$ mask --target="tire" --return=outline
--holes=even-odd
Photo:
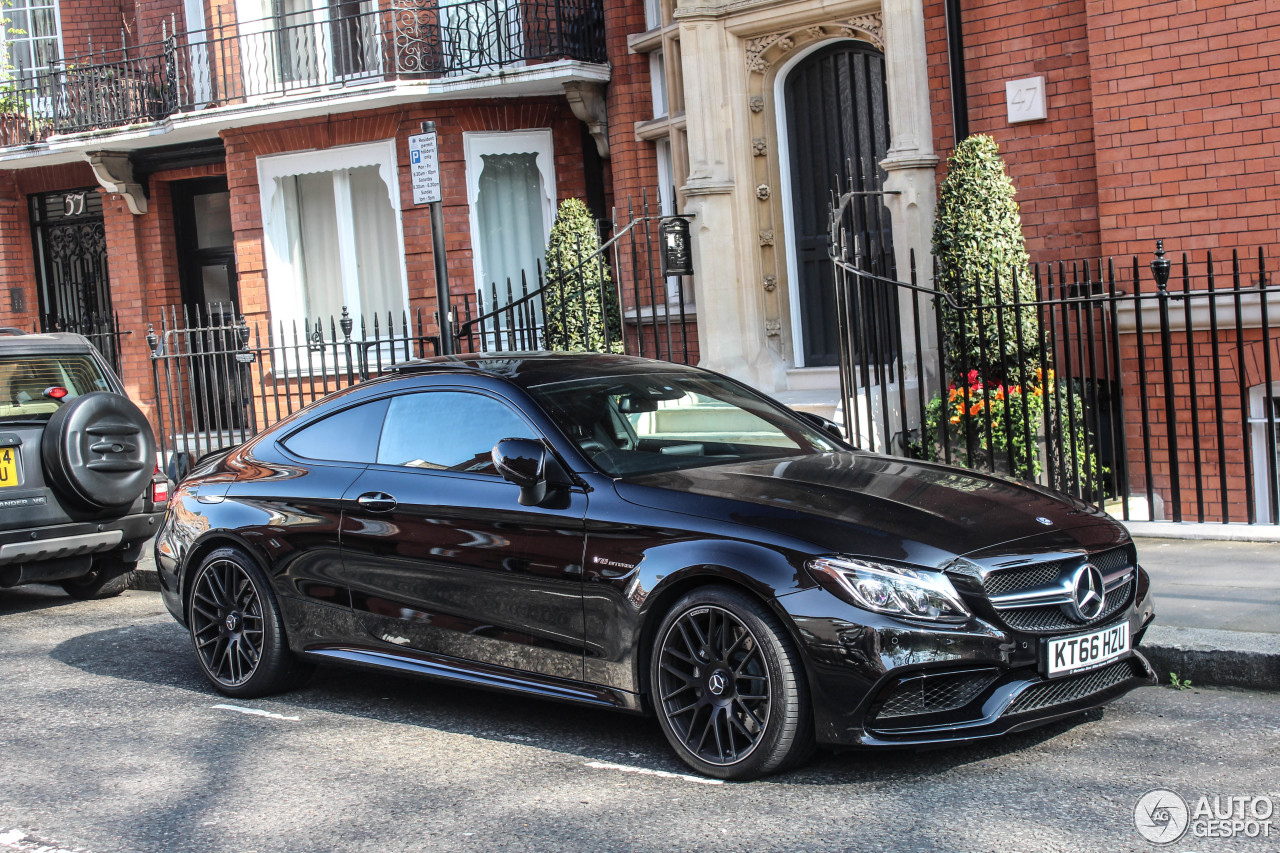
[[[813,751],[812,712],[800,657],[780,621],[760,602],[741,590],[720,586],[698,587],[680,599],[664,617],[655,636],[650,665],[650,682],[653,704],[664,734],[682,760],[701,774],[728,780],[749,780],[773,773],[807,758]]]
[[[310,673],[311,667],[297,660],[289,650],[280,609],[267,577],[251,557],[236,547],[221,547],[207,555],[192,577],[187,594],[188,623],[194,649],[204,675],[220,693],[239,698],[250,698],[281,692],[297,685]]]
[[[149,423],[135,404],[122,395],[106,391],[97,391],[80,396],[61,406],[48,420],[41,442],[41,454],[46,481],[67,500],[93,510],[127,506],[139,497],[151,481],[155,466],[156,452],[154,436]]]
[[[94,600],[110,598],[120,595],[127,588],[130,575],[137,563],[127,563],[113,557],[94,559],[92,571],[86,575],[61,582],[60,585],[68,595],[79,600]]]

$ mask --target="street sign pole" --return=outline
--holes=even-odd
[[[445,241],[437,138],[434,121],[423,121],[422,134],[409,137],[410,165],[414,204],[429,204],[431,225],[436,286],[437,312],[440,343],[439,352],[443,355],[452,355],[454,351],[451,308]]]

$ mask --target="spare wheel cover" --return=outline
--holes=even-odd
[[[135,404],[124,396],[106,391],[95,391],[76,398],[60,408],[49,420],[42,443],[44,468],[51,484],[66,496],[91,507],[110,507],[130,504],[140,495],[152,479],[155,463],[155,443],[150,424]]]

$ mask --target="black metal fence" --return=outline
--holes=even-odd
[[[601,0],[395,0],[382,9],[351,0],[256,21],[223,21],[219,10],[216,27],[180,32],[173,18],[161,25],[160,40],[133,45],[122,30],[120,47],[104,47],[64,60],[47,72],[17,75],[5,83],[6,108],[0,118],[0,147],[40,142],[55,133],[72,133],[164,119],[176,113],[318,88],[350,87],[391,80],[440,78],[531,62],[566,58],[599,63],[606,61]]]
[[[38,331],[47,332],[73,332],[85,336],[110,365],[118,376],[124,377],[123,362],[121,358],[122,339],[133,334],[132,330],[120,330],[116,312],[108,312],[101,314],[92,314],[73,319],[53,315],[45,316]]]
[[[836,226],[832,245],[842,346],[840,370],[845,427],[862,447],[885,453],[930,459],[1035,481],[1085,500],[1126,520],[1280,523],[1277,444],[1280,437],[1280,343],[1274,311],[1280,307],[1280,287],[1271,282],[1264,255],[1165,259],[1162,245],[1154,261],[1034,265],[1028,281],[1013,281],[1013,299],[992,299],[1000,290],[996,281],[957,280],[935,270],[923,280],[912,255],[907,282],[876,274],[851,235]],[[885,335],[896,338],[898,357],[883,358]],[[883,308],[886,287],[892,293],[891,308]]]
[[[329,393],[381,374],[408,360],[436,355],[441,351],[436,312],[422,308],[390,315],[353,318],[345,308],[341,317],[300,320],[246,320],[233,305],[216,304],[195,309],[171,308],[163,311],[146,335],[152,363],[156,434],[172,476],[184,473],[187,465],[204,454],[239,443]],[[668,300],[666,287],[682,297],[684,285],[652,280],[657,267],[656,227],[660,217],[643,209],[626,223],[603,222],[601,230],[614,231],[596,251],[577,252],[577,260],[551,277],[523,275],[518,289],[509,281],[454,305],[451,329],[456,351],[463,354],[551,349],[595,349],[689,362],[694,356],[692,322],[683,302]]]

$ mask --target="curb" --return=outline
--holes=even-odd
[[[1229,524],[1156,521],[1126,521],[1115,519],[1125,527],[1133,538],[1228,541],[1237,542],[1280,542],[1280,526],[1273,525],[1233,523]]]
[[[1149,628],[1138,649],[1152,665],[1162,686],[1169,686],[1171,672],[1194,686],[1230,687],[1280,692],[1280,635],[1276,634],[1159,626]]]
[[[130,573],[126,588],[132,590],[150,591],[157,592],[161,589],[157,571],[151,569],[137,569]]]

